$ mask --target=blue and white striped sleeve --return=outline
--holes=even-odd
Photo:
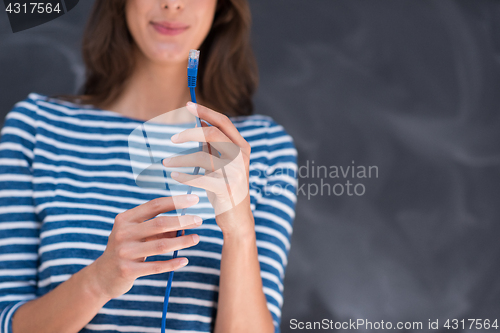
[[[257,243],[264,293],[266,297],[268,307],[272,315],[275,328],[275,332],[280,332],[281,311],[283,303],[283,285],[295,215],[296,196],[298,183],[297,178],[297,151],[292,138],[281,125],[272,120],[267,130],[266,138],[262,142],[266,146],[267,164],[264,171],[264,184],[259,187],[258,198],[255,205],[254,215]]]
[[[37,270],[40,223],[37,219],[33,202],[32,171],[32,165],[34,156],[35,134],[35,103],[28,98],[14,107],[7,115],[1,132],[0,145],[0,333],[12,333],[12,318],[16,310],[24,303],[36,297],[37,279]]]

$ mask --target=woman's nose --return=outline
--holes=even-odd
[[[183,8],[183,1],[177,0],[165,0],[163,1],[162,2],[162,6],[163,8],[168,9],[179,10]]]

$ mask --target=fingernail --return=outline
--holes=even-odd
[[[167,164],[170,160],[170,158],[166,158],[162,160],[162,164]]]
[[[189,194],[187,197],[188,201],[190,201],[194,202],[198,200],[198,196],[194,194]]]
[[[171,173],[171,177],[176,177],[180,174],[179,173],[174,171],[174,172]]]
[[[171,141],[174,142],[178,140],[178,134],[176,134],[171,137]]]
[[[195,216],[194,219],[195,224],[197,225],[201,225],[203,221],[201,217],[197,216]]]
[[[194,110],[195,114],[198,116],[197,108],[197,104],[190,102],[187,103],[188,108],[192,108],[190,109]]]
[[[188,259],[186,258],[181,258],[179,259],[178,260],[179,264],[184,266],[188,264]]]
[[[199,239],[199,235],[195,234],[193,234],[191,235],[194,243],[198,243],[200,238]]]

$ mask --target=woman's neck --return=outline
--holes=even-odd
[[[146,121],[164,114],[162,118],[162,122],[175,123],[194,122],[195,118],[189,112],[173,113],[166,113],[185,106],[186,102],[190,100],[189,88],[187,86],[187,58],[185,63],[179,63],[166,66],[155,63],[148,60],[141,53],[138,58],[134,72],[125,84],[123,92],[117,100],[105,108],[123,115]]]

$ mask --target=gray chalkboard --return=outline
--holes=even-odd
[[[481,318],[493,320],[500,317],[500,241],[500,31],[500,2],[483,0],[452,1],[448,0],[309,0],[251,0],[254,21],[253,40],[261,72],[261,83],[256,98],[256,112],[270,115],[294,137],[303,171],[288,267],[286,272],[282,332],[296,332],[289,321],[318,321],[324,319],[343,321],[363,319],[375,322],[422,321],[424,330],[409,329],[400,331],[427,331],[428,320]],[[80,55],[80,37],[93,1],[85,0],[64,16],[41,26],[15,34],[11,32],[5,13],[0,13],[0,119],[31,91],[46,94],[73,93],[82,85],[84,70]],[[318,168],[329,171],[327,175],[311,175]]]

